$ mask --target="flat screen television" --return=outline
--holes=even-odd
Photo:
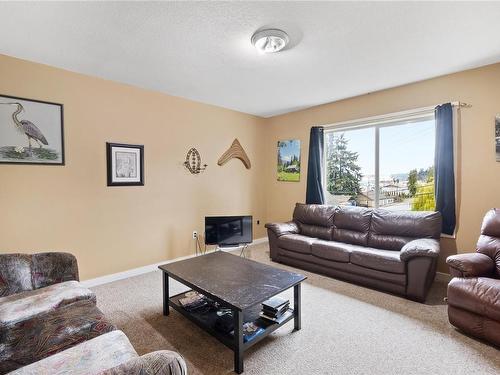
[[[252,243],[252,225],[253,223],[252,216],[210,216],[205,218],[205,243],[208,245],[217,245],[221,247],[237,246],[240,245]]]

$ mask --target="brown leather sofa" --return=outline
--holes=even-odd
[[[476,253],[461,254],[448,257],[447,262],[450,268],[450,274],[455,277],[449,282],[447,296],[449,322],[466,333],[488,341],[500,347],[500,209],[492,209],[485,216],[482,224],[481,233],[477,244]]]
[[[293,220],[286,223],[267,223],[271,260],[354,282],[401,295],[413,300],[423,302],[435,277],[437,261],[440,249],[439,240],[441,229],[441,215],[437,212],[394,212],[378,209],[374,210],[356,207],[340,207],[324,205],[309,205],[297,203],[293,215]]]

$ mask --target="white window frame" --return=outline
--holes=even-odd
[[[346,131],[370,128],[374,128],[375,132],[375,146],[374,150],[375,168],[375,208],[379,208],[380,186],[379,164],[380,128],[407,124],[432,120],[435,120],[435,107],[426,107],[418,109],[393,113],[379,116],[375,116],[351,121],[340,122],[323,126],[326,140],[326,134],[329,133]],[[327,164],[326,159],[327,148],[324,144],[324,170],[323,187],[324,197],[327,193],[326,188],[327,184],[326,177]]]

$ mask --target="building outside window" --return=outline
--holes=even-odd
[[[330,128],[325,131],[325,195],[327,204],[338,205],[349,205],[373,208],[378,207],[394,211],[410,211],[435,210],[434,189],[435,121],[433,111],[411,116],[385,119]]]

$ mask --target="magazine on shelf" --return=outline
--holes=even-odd
[[[267,320],[275,323],[280,324],[294,314],[292,309],[288,309],[284,314],[277,318],[270,316],[267,315],[263,312],[260,313],[260,317]]]
[[[270,299],[265,301],[262,303],[263,307],[273,310],[280,310],[285,304],[289,304],[289,300],[276,296]]]
[[[285,313],[288,309],[289,307],[289,303],[288,303],[278,310],[276,310],[270,309],[264,306],[262,310],[263,313],[268,316],[274,317],[278,317]]]
[[[254,322],[248,322],[243,324],[243,342],[247,342],[252,340],[253,339],[257,336],[265,332],[265,329]],[[234,335],[234,330],[230,333]]]

